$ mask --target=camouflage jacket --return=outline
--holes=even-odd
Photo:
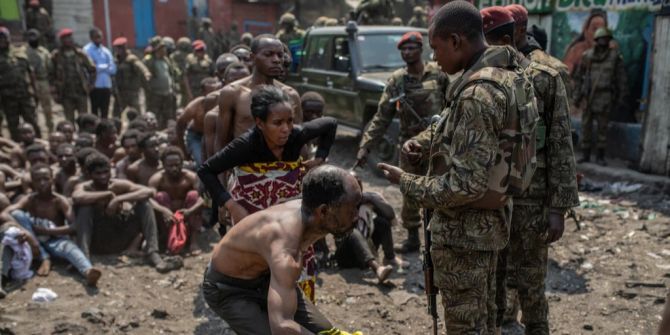
[[[511,214],[511,198],[503,208],[493,210],[474,208],[473,203],[483,198],[489,187],[489,172],[503,157],[499,144],[501,133],[512,113],[506,91],[499,87],[510,87],[519,76],[520,65],[516,61],[516,51],[508,47],[489,47],[463,76],[453,83],[448,96],[448,104],[442,114],[442,120],[414,138],[429,148],[429,171],[427,177],[404,173],[400,180],[400,190],[405,196],[417,201],[422,207],[434,209],[430,222],[430,229],[433,234],[433,244],[455,246],[475,250],[500,250],[508,243]],[[486,70],[488,77],[496,78],[500,86],[486,82],[468,84],[458,95],[453,89],[472,76]]]
[[[427,20],[426,20],[425,16],[418,17],[414,16],[409,20],[408,25],[408,26],[420,28],[427,28],[428,26]]]
[[[32,97],[34,93],[33,78],[32,70],[27,56],[23,50],[17,48],[11,47],[4,52],[0,52],[0,97],[4,97],[9,99],[18,98]],[[12,111],[3,111],[7,113]]]
[[[569,102],[563,82],[558,71],[551,68],[531,61],[526,68],[526,72],[532,80],[540,116],[540,122],[538,126],[536,147],[538,167],[533,177],[530,185],[523,195],[514,198],[514,205],[538,205],[564,209],[579,205],[576,175],[576,168],[572,143],[571,126],[569,112]]]
[[[34,48],[28,46],[24,48],[27,56],[31,66],[34,72],[36,80],[48,80],[50,74],[52,70],[52,63],[49,51],[45,48],[41,46]]]
[[[581,62],[574,75],[574,98],[575,102],[579,102],[584,98],[590,105],[592,99],[600,99],[619,104],[626,101],[627,90],[626,75],[623,58],[617,47],[610,47],[603,50],[592,48],[584,52]]]
[[[205,78],[214,75],[214,64],[207,54],[202,60],[198,60],[194,54],[189,54],[186,59],[186,67],[184,73],[187,79],[192,94],[194,98],[203,95],[201,84],[201,81]]]
[[[136,56],[134,54],[128,53],[124,59],[117,58],[117,71],[115,77],[115,89],[117,92],[136,91],[145,86],[151,80],[151,73],[141,60]]]
[[[39,9],[35,10],[30,9],[26,10],[25,14],[26,26],[26,30],[32,29],[36,29],[40,32],[43,37],[52,33],[52,20],[49,14],[45,8],[41,7]]]
[[[173,94],[179,91],[179,86],[182,81],[182,73],[169,57],[162,58],[167,65],[167,73],[159,73],[163,70],[152,54],[144,56],[143,62],[151,74],[151,78],[146,89],[152,93],[163,95],[168,94]],[[169,79],[171,85],[166,93],[165,91],[158,92],[159,88],[164,89],[159,85],[160,79],[165,74]]]
[[[433,115],[439,115],[444,107],[445,95],[449,82],[448,77],[442,72],[437,64],[430,62],[424,66],[424,72],[420,80],[408,75],[406,68],[396,70],[389,78],[379,102],[377,111],[363,135],[360,147],[369,149],[381,139],[395,116],[399,111],[400,127],[400,138],[402,142],[416,135],[425,129]],[[405,99],[398,100],[394,103],[389,101],[405,94]]]
[[[66,96],[76,96],[88,94],[90,88],[95,81],[96,71],[96,67],[91,59],[80,48],[68,49],[59,48],[53,51],[51,57],[53,65],[52,75],[53,81],[57,91],[57,95],[61,97]]]
[[[283,28],[279,30],[276,34],[276,36],[280,41],[288,46],[289,46],[289,42],[293,41],[294,40],[299,40],[303,38],[305,34],[305,31],[296,27],[292,31],[288,32],[286,32]]]
[[[175,50],[170,56],[171,61],[178,67],[181,72],[185,71],[186,65],[186,61],[188,54],[189,53],[181,50]]]
[[[558,72],[564,84],[568,99],[571,99],[572,95],[572,80],[569,73],[568,68],[563,62],[556,58],[550,55],[538,47],[532,47],[525,50],[521,50],[527,58],[531,61],[548,67]]]

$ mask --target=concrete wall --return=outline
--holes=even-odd
[[[63,28],[70,28],[74,30],[74,41],[82,46],[89,42],[88,31],[94,26],[93,5],[91,0],[59,0],[53,2],[53,19],[56,32]]]

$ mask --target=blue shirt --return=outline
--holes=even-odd
[[[83,49],[96,65],[96,72],[97,72],[95,84],[95,88],[112,88],[112,83],[111,76],[115,75],[116,71],[116,65],[114,61],[114,58],[109,50],[101,44],[99,47],[90,41]]]

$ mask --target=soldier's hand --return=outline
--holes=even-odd
[[[398,184],[401,176],[404,172],[403,170],[397,167],[384,163],[380,163],[376,166],[383,171],[384,175],[388,181],[394,184]]]
[[[550,212],[549,217],[549,223],[547,239],[547,244],[550,244],[559,240],[562,236],[564,232],[564,215],[560,213]]]
[[[369,154],[369,150],[366,148],[360,148],[357,153],[356,158],[356,162],[354,166],[355,167],[361,166],[365,164],[367,161],[367,155]]]
[[[410,139],[403,144],[402,150],[401,154],[405,155],[410,162],[416,163],[421,160],[422,154],[422,147],[420,143],[416,140]]]

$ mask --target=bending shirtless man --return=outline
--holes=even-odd
[[[273,35],[260,35],[255,37],[251,45],[251,56],[254,66],[251,76],[236,81],[223,88],[219,97],[219,121],[217,125],[217,151],[224,147],[230,141],[253,127],[255,122],[250,110],[251,100],[251,92],[257,85],[275,85],[281,88],[289,95],[294,113],[294,124],[302,124],[302,113],[300,96],[294,89],[278,81],[284,70],[283,66],[284,54],[283,44]]]
[[[315,334],[332,328],[331,323],[308,301],[302,295],[296,284],[300,275],[302,254],[310,245],[327,234],[342,235],[351,230],[358,215],[357,207],[361,199],[361,191],[355,178],[341,168],[326,165],[315,168],[306,175],[303,181],[303,199],[292,201],[257,212],[243,219],[228,232],[215,248],[203,282],[203,295],[208,305],[240,335],[255,334]]]
[[[203,161],[203,143],[204,121],[206,112],[211,109],[216,105],[216,98],[210,98],[209,94],[221,88],[221,83],[216,78],[208,77],[201,81],[203,95],[196,98],[187,105],[182,115],[178,117],[176,125],[177,142],[183,152],[188,153],[198,167]]]

